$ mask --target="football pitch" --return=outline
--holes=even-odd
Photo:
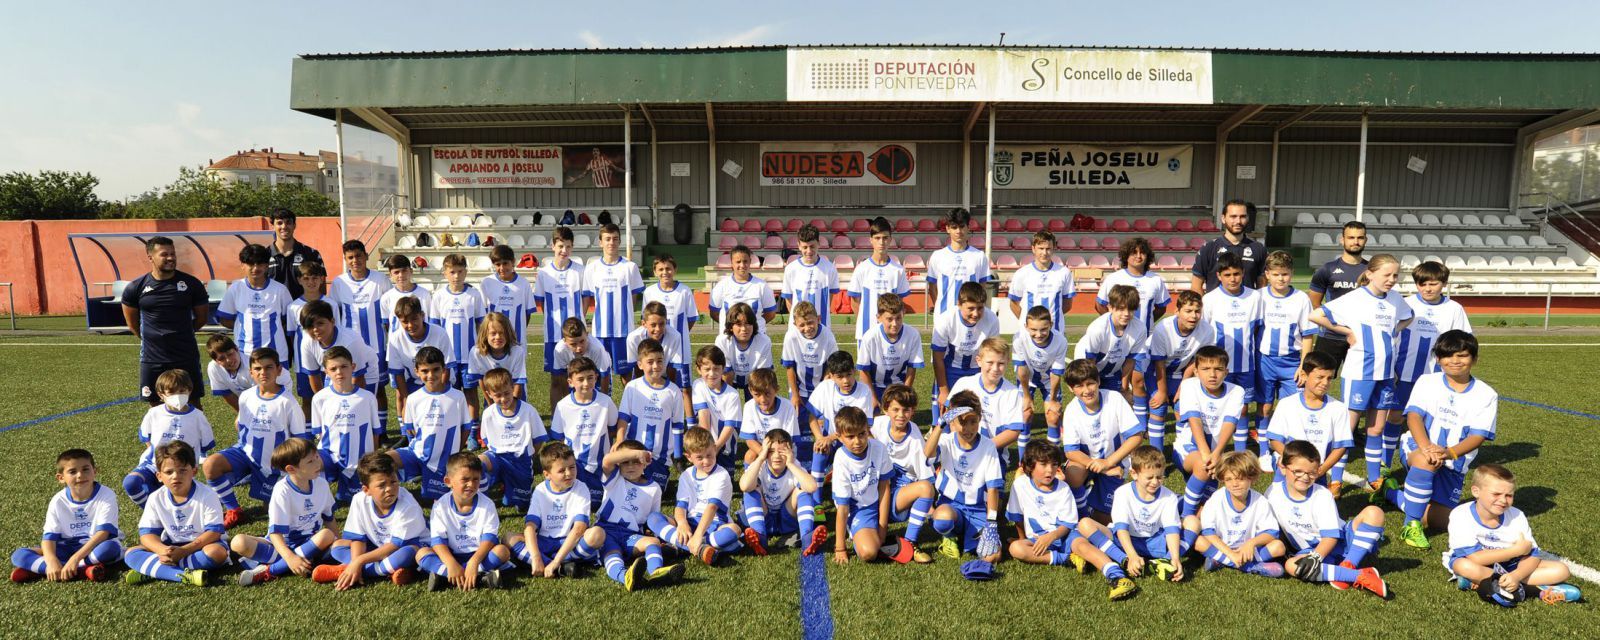
[[[827,554],[805,559],[791,548],[760,558],[741,553],[709,568],[691,560],[682,585],[628,594],[596,570],[579,579],[539,580],[521,576],[499,591],[427,593],[421,585],[372,584],[346,593],[294,577],[246,589],[235,585],[229,569],[207,589],[168,584],[0,584],[0,635],[7,637],[189,637],[220,638],[343,637],[758,638],[1059,637],[1347,637],[1362,635],[1413,637],[1594,637],[1595,615],[1588,604],[1547,606],[1532,600],[1512,611],[1495,608],[1447,583],[1438,557],[1447,544],[1443,532],[1432,532],[1433,551],[1416,551],[1398,542],[1399,512],[1388,514],[1389,539],[1374,560],[1395,594],[1391,600],[1288,580],[1271,580],[1228,571],[1203,573],[1191,559],[1188,580],[1177,584],[1140,579],[1141,593],[1126,602],[1108,602],[1104,580],[1065,568],[999,564],[1000,579],[982,584],[960,579],[959,562],[937,555],[932,565],[833,564]],[[120,481],[142,452],[135,433],[146,406],[130,401],[137,375],[137,342],[130,336],[101,336],[72,331],[72,322],[29,322],[30,327],[64,331],[0,335],[0,480],[0,545],[7,556],[18,546],[37,546],[46,503],[59,486],[53,478],[54,458],[65,447],[88,447],[97,457],[101,482],[121,494]],[[1600,567],[1600,485],[1593,467],[1600,456],[1600,394],[1591,383],[1600,355],[1600,335],[1588,331],[1520,332],[1513,327],[1480,332],[1483,348],[1476,374],[1501,393],[1497,439],[1487,444],[1477,461],[1506,464],[1519,476],[1515,504],[1528,514],[1540,547],[1589,567]],[[205,407],[221,448],[233,443],[232,414],[225,404],[208,396]],[[265,507],[244,497],[248,521],[234,533],[266,534]],[[125,545],[132,542],[140,510],[123,496],[120,516]],[[530,402],[547,415],[550,405],[542,372],[529,383]],[[501,508],[502,537],[521,531],[521,509]],[[1349,518],[1367,501],[1364,493],[1341,498],[1341,514]],[[1600,584],[1574,577],[1588,597],[1600,593]],[[542,371],[539,349],[533,348],[528,371]],[[919,392],[926,395],[931,367],[918,375]],[[920,547],[934,553],[938,540],[928,531]],[[1181,475],[1173,471],[1167,483],[1181,492]],[[696,331],[696,346],[711,337]]]

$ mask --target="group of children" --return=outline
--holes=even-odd
[[[1051,259],[1056,240],[1046,231],[1033,237],[1033,259],[1013,276],[1009,299],[1024,328],[1007,340],[989,303],[987,258],[967,242],[970,214],[956,209],[945,220],[951,243],[929,259],[933,365],[928,429],[915,424],[924,338],[905,318],[911,281],[889,250],[893,231],[882,217],[871,222],[872,251],[843,284],[811,225],[799,231],[799,255],[783,271],[788,320],[773,363],[777,298],[741,246],[730,252],[732,271],[712,288],[709,313],[720,330],[714,343],[693,351],[689,337],[700,315],[670,256],[656,257],[652,287],[618,251],[618,229],[601,229],[602,258],[583,265],[571,259],[572,233],[558,227],[552,252],[532,282],[517,274],[510,250],[494,248],[495,274],[472,286],[460,255],[444,259],[445,285],[434,293],[412,281],[410,261],[396,254],[375,274],[359,241],[344,244],[345,271],[326,289],[321,265],[301,265],[302,299],[265,280],[266,249],[252,245],[240,253],[246,277],[230,287],[220,314],[235,335],[208,341],[210,388],[238,410],[238,444],[217,452],[206,417],[187,403],[197,381],[169,371],[139,432],[147,452],[123,485],[143,509],[139,547],[121,551],[114,495],[96,483],[92,457],[82,449],[63,452],[43,545],[14,555],[14,580],[103,576],[105,564],[125,555],[130,583],[150,578],[203,585],[206,572],[239,558],[245,585],[295,573],[345,589],[376,578],[405,583],[425,571],[431,588],[493,586],[519,561],[536,576],[559,577],[590,563],[630,590],[680,578],[679,553],[711,565],[723,554],[792,545],[816,555],[832,540],[834,561],[933,562],[917,547],[930,524],[945,556],[1064,565],[1101,572],[1113,600],[1137,593],[1134,576],[1183,581],[1185,554],[1201,555],[1204,566],[1362,589],[1387,598],[1388,588],[1370,562],[1383,535],[1383,510],[1371,505],[1346,522],[1335,507],[1354,427],[1365,417],[1368,487],[1406,512],[1402,541],[1426,549],[1425,526],[1450,529],[1446,568],[1487,599],[1514,604],[1524,583],[1549,602],[1578,598],[1561,564],[1533,552],[1531,534],[1507,540],[1504,526],[1527,528],[1510,501],[1511,473],[1493,464],[1474,471],[1472,503],[1458,499],[1476,449],[1494,436],[1497,395],[1470,373],[1478,350],[1461,306],[1441,294],[1449,272],[1431,261],[1412,271],[1420,293],[1407,299],[1392,291],[1400,265],[1389,255],[1371,259],[1361,288],[1318,309],[1289,284],[1293,259],[1281,250],[1266,257],[1266,288],[1246,287],[1238,255],[1220,255],[1216,290],[1169,296],[1144,238],[1126,241],[1095,302],[1100,315],[1070,349],[1064,318],[1076,289],[1071,272]],[[544,313],[544,367],[550,379],[550,426],[526,399],[528,324],[537,310]],[[855,355],[839,348],[830,325],[831,300],[841,289],[856,301]],[[225,534],[243,519],[234,486],[268,505],[268,537]],[[524,532],[503,540],[492,492],[526,512]],[[1314,328],[1349,338],[1345,363],[1310,348]],[[387,431],[386,384],[396,388],[400,434]],[[1035,391],[1043,402],[1046,437],[1032,439]],[[1164,487],[1169,459],[1186,477],[1181,495]],[[1275,473],[1266,497],[1251,488],[1263,470]],[[332,514],[348,503],[343,531],[336,534]],[[1001,516],[1017,530],[1002,550]],[[677,487],[670,513],[660,503],[669,483]],[[1343,380],[1343,401],[1328,394],[1335,375]],[[609,395],[614,376],[624,384],[618,403]],[[778,366],[791,394],[780,397]]]

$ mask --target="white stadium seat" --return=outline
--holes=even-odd
[[[1462,224],[1465,226],[1476,227],[1483,225],[1482,221],[1477,215],[1471,214],[1466,214],[1461,217]]]
[[[579,249],[586,249],[592,247],[592,237],[586,233],[576,233],[574,240],[574,248]]]
[[[1517,269],[1531,269],[1533,266],[1532,262],[1528,257],[1520,255],[1511,257],[1510,266]]]
[[[1429,254],[1423,257],[1424,262],[1435,262],[1443,264],[1445,262],[1443,258],[1435,254]]]
[[[1303,212],[1297,215],[1296,222],[1297,225],[1305,226],[1316,225],[1316,219],[1314,214],[1307,212]]]
[[[1506,237],[1507,245],[1513,248],[1522,248],[1528,246],[1527,237],[1520,235],[1514,234]]]
[[[419,215],[413,219],[412,224],[417,227],[429,227],[433,225],[433,222],[430,216],[426,215]]]
[[[1549,256],[1537,256],[1532,259],[1533,267],[1537,269],[1551,269],[1555,268],[1555,263]]]
[[[1579,267],[1573,258],[1566,256],[1561,256],[1555,259],[1555,265],[1557,268],[1568,269],[1573,269]]]
[[[1480,248],[1485,246],[1484,238],[1477,234],[1466,234],[1464,237],[1464,243],[1466,247],[1473,248]]]
[[[1421,263],[1421,259],[1415,255],[1409,254],[1405,254],[1400,259],[1402,269],[1407,270],[1411,270]]]
[[[1488,267],[1495,269],[1509,269],[1512,265],[1508,259],[1502,256],[1493,256],[1488,261]]]
[[[516,226],[526,228],[534,226],[534,217],[530,214],[519,215],[516,221]]]
[[[1411,248],[1419,247],[1423,246],[1417,235],[1408,233],[1401,235],[1399,246]]]
[[[1337,219],[1339,224],[1341,225],[1355,220],[1355,216],[1354,213],[1340,213]]]
[[[494,220],[497,227],[508,228],[514,226],[515,221],[513,217],[509,215],[500,215]]]
[[[433,224],[439,228],[449,228],[454,225],[454,221],[449,215],[439,215]]]
[[[1421,215],[1421,224],[1430,227],[1437,227],[1442,225],[1439,216],[1429,213]]]
[[[1400,225],[1409,227],[1422,225],[1420,219],[1415,214],[1407,213],[1401,216],[1400,221]]]
[[[1459,256],[1452,255],[1452,256],[1447,257],[1444,264],[1448,268],[1453,270],[1466,268],[1466,262]]]
[[[1333,246],[1335,243],[1331,235],[1327,233],[1320,233],[1315,234],[1313,241],[1314,246],[1323,247]]]
[[[1503,236],[1495,234],[1487,234],[1484,239],[1487,246],[1493,248],[1502,248],[1506,246],[1506,242]]]
[[[1541,236],[1535,235],[1528,238],[1528,245],[1533,248],[1541,248],[1548,247],[1549,243]]]
[[[471,228],[474,224],[474,217],[468,214],[464,214],[456,218],[453,226],[460,228]]]
[[[412,219],[410,215],[405,213],[399,213],[396,217],[396,225],[401,228],[405,228],[411,226],[412,222]]]
[[[1468,268],[1477,269],[1485,268],[1489,266],[1487,259],[1480,255],[1472,255],[1467,258],[1466,263]]]
[[[1463,225],[1462,219],[1455,214],[1444,214],[1441,218],[1441,222],[1444,226],[1453,227],[1458,227]]]
[[[1382,233],[1377,236],[1380,241],[1381,246],[1388,247],[1395,247],[1400,246],[1400,241],[1395,234],[1389,233]]]
[[[1424,247],[1435,248],[1443,246],[1438,236],[1430,233],[1422,235],[1421,242]]]
[[[1339,224],[1337,218],[1331,213],[1320,213],[1317,218],[1319,224],[1329,226],[1335,226]]]
[[[1462,238],[1456,234],[1444,234],[1442,238],[1444,246],[1451,248],[1459,248],[1463,246]]]
[[[1390,213],[1386,213],[1378,215],[1379,224],[1386,226],[1398,226],[1400,223],[1400,219],[1396,214]]]

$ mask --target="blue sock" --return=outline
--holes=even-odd
[[[415,565],[415,556],[418,548],[410,544],[397,549],[382,561],[370,563],[363,566],[363,574],[368,577],[386,577],[403,568],[409,568]]]
[[[815,527],[815,508],[816,502],[811,493],[800,492],[797,498],[797,517],[801,539],[800,544],[804,545],[806,540],[805,536],[809,536]]]
[[[214,560],[202,551],[187,556],[179,562],[179,568],[185,570],[210,570],[221,566],[226,563]]]
[[[322,550],[318,548],[314,541],[308,540],[292,550],[295,554],[315,564],[316,560],[323,554]],[[279,558],[270,565],[269,572],[276,576],[283,576],[291,573],[286,558]],[[271,544],[267,543],[268,550],[272,549]],[[260,548],[258,544],[258,553]]]
[[[1403,499],[1400,503],[1405,514],[1405,523],[1420,521],[1423,517],[1427,507],[1433,496],[1433,481],[1437,472],[1414,466],[1408,469],[1403,492]]]
[[[1081,514],[1086,514],[1089,510],[1089,506],[1088,502],[1090,490],[1087,479],[1083,485],[1075,487],[1069,487],[1075,502],[1077,511]]]
[[[1159,450],[1165,451],[1164,442],[1168,406],[1164,405],[1151,407],[1146,432],[1148,443]]]
[[[1320,568],[1320,574],[1317,581],[1324,582],[1354,582],[1359,576],[1359,570],[1346,568],[1332,563],[1324,562]]]
[[[1149,395],[1134,395],[1132,408],[1140,431],[1148,431],[1150,424]]]
[[[240,505],[234,491],[237,481],[236,474],[233,470],[223,474],[218,478],[211,479],[207,482],[218,495],[222,506],[226,510],[240,509]]]
[[[121,542],[115,539],[108,539],[96,545],[86,557],[80,562],[80,566],[86,566],[96,564],[107,564],[122,558],[124,551]]]
[[[592,560],[598,556],[599,550],[592,546],[585,540],[580,538],[572,553],[568,555],[571,560]]]
[[[928,498],[920,498],[915,500],[910,509],[905,534],[905,538],[914,544],[920,535],[921,530],[928,517],[930,511],[933,505],[933,500]]]
[[[647,525],[654,534],[665,543],[671,546],[687,551],[687,545],[677,544],[677,526],[670,520],[660,513],[651,513],[647,518]]]
[[[1050,564],[1055,565],[1067,565],[1070,561],[1070,552],[1062,551],[1050,551]]]
[[[145,477],[138,469],[124,476],[123,483],[123,488],[130,499],[139,506],[143,506],[152,490],[152,484],[151,479]]]
[[[1179,557],[1169,559],[1175,564],[1181,563],[1181,556],[1185,555],[1192,549],[1199,535],[1197,531],[1183,529],[1180,534]]]
[[[255,546],[254,550],[248,555],[242,558],[252,564],[250,566],[269,563],[274,561],[276,557],[276,553],[275,549],[269,540],[261,539]]]
[[[744,507],[742,513],[745,524],[748,528],[755,531],[764,546],[766,542],[768,533],[766,518],[766,511],[759,494],[752,492],[745,492],[742,499]]]
[[[1086,538],[1092,544],[1102,550],[1114,562],[1119,564],[1127,560],[1127,555],[1114,540],[1103,532],[1096,531]]]
[[[1373,435],[1369,433],[1365,439],[1364,452],[1366,464],[1366,482],[1370,483],[1377,482],[1380,478],[1384,452],[1382,435]]]
[[[1101,568],[1101,572],[1108,582],[1114,582],[1119,579],[1126,577],[1126,573],[1119,564],[1113,563],[1108,563]]]
[[[383,409],[378,412],[378,424],[374,426],[374,430],[378,436],[386,433],[387,423],[388,425],[389,412],[387,409]]]
[[[1047,441],[1053,445],[1061,445],[1061,429],[1060,425],[1053,425],[1047,424]]]
[[[810,469],[811,474],[817,485],[817,489],[811,493],[814,504],[819,505],[823,505],[823,499],[822,494],[825,482],[828,458],[828,454],[821,452],[814,452]]]
[[[421,558],[418,562],[418,566],[422,571],[443,577],[448,577],[448,571],[437,553],[433,553]]]
[[[1331,482],[1343,482],[1347,461],[1347,457],[1341,456],[1329,470],[1328,479]]]
[[[1203,500],[1203,495],[1209,483],[1194,476],[1190,476],[1186,482],[1182,503],[1181,516],[1189,516],[1195,514]]]
[[[1257,547],[1255,557],[1256,562],[1272,562],[1275,558],[1265,545]]]
[[[480,565],[480,571],[492,571],[497,570],[506,565],[506,561],[501,559],[499,556],[491,552],[485,556]]]
[[[1203,553],[1206,558],[1218,565],[1233,568],[1239,568],[1233,561],[1223,554],[1218,547],[1212,546],[1205,550]]]
[[[625,584],[626,578],[626,566],[622,557],[620,553],[609,553],[605,555],[603,562],[606,574],[609,578],[621,584]]]
[[[722,525],[714,528],[708,536],[710,543],[721,552],[730,552],[735,551],[742,547],[739,535],[733,526],[729,525]]]
[[[1382,443],[1383,441],[1384,450],[1383,465],[1388,466],[1392,464],[1402,436],[1406,429],[1404,422],[1386,422],[1384,426]]]
[[[41,575],[47,572],[48,566],[41,554],[29,548],[19,548],[12,554],[11,561],[14,567],[20,568]]]
[[[1354,527],[1353,542],[1346,548],[1345,559],[1355,566],[1361,566],[1366,556],[1374,552],[1380,542],[1383,532],[1382,526],[1373,526],[1358,522]]]
[[[1245,424],[1237,425],[1233,434],[1233,451],[1241,451],[1245,449],[1247,445],[1249,433],[1249,429],[1254,427],[1255,423],[1254,416],[1246,418]]]
[[[162,563],[155,553],[140,548],[135,548],[128,551],[125,558],[125,562],[130,569],[147,576],[161,580],[172,582],[181,582],[183,577],[183,571],[175,566]]]
[[[1270,439],[1267,436],[1265,428],[1257,431],[1257,441],[1258,457],[1265,458],[1271,455]],[[1267,418],[1264,416],[1258,419],[1258,424],[1266,422]]]
[[[651,544],[646,546],[645,552],[646,566],[647,572],[652,574],[664,566],[664,561],[663,550],[661,546],[656,544]]]
[[[934,530],[940,535],[948,538],[955,532],[956,526],[956,519],[948,519],[937,516],[933,518],[932,523]]]

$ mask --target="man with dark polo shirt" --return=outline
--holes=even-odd
[[[209,316],[209,301],[205,284],[190,274],[177,270],[175,246],[171,238],[156,236],[146,243],[147,256],[151,263],[151,271],[128,283],[123,291],[121,302],[126,325],[132,333],[141,338],[139,395],[153,407],[162,402],[155,390],[157,377],[168,370],[181,369],[189,375],[191,385],[190,404],[199,409],[203,386],[196,332],[205,325]]]
[[[1201,293],[1217,288],[1216,259],[1222,253],[1234,253],[1240,256],[1243,264],[1245,286],[1259,289],[1264,283],[1266,249],[1263,243],[1249,238],[1246,234],[1250,204],[1240,199],[1227,201],[1224,207],[1221,223],[1223,235],[1208,242],[1197,251],[1196,259],[1191,272],[1191,290]]]
[[[323,262],[320,253],[311,247],[295,240],[296,214],[287,208],[280,208],[272,211],[270,215],[270,222],[275,235],[274,242],[269,245],[268,279],[282,283],[289,289],[292,299],[299,299],[303,293],[303,288],[299,281],[297,267],[304,262]]]
[[[1362,256],[1367,240],[1366,224],[1358,221],[1350,221],[1344,225],[1341,234],[1342,255],[1324,264],[1315,271],[1312,277],[1308,294],[1313,310],[1358,288],[1358,279],[1366,270],[1367,260]],[[1341,366],[1349,347],[1348,341],[1342,338],[1329,339],[1319,333],[1313,350],[1333,356]]]

